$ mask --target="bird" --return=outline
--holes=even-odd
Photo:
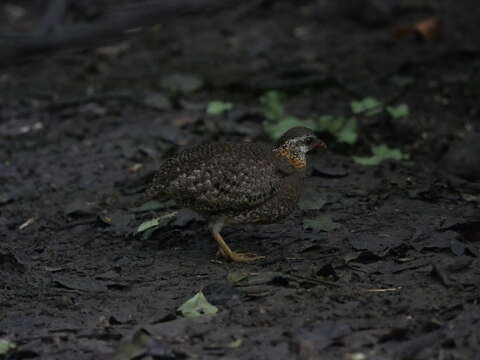
[[[247,262],[265,258],[252,253],[241,253],[232,251],[221,235],[221,230],[225,225],[246,224],[269,224],[281,221],[295,210],[303,187],[303,181],[306,176],[307,159],[306,154],[313,149],[326,146],[324,142],[318,138],[312,130],[306,127],[293,127],[288,130],[272,145],[257,142],[247,143],[210,142],[184,150],[167,159],[161,164],[145,194],[145,199],[174,199],[179,206],[192,209],[207,219],[209,231],[219,247],[218,254],[228,260],[235,262]]]

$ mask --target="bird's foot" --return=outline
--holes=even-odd
[[[217,256],[221,256],[227,260],[229,260],[233,262],[247,262],[264,259],[266,257],[264,256],[260,256],[253,253],[241,253],[230,251],[232,252],[226,253],[221,249],[219,249],[217,253]]]

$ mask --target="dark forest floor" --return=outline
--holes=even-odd
[[[480,47],[467,24],[479,24],[474,0],[460,6],[410,7],[377,25],[353,11],[323,7],[322,2],[301,1],[296,7],[283,1],[246,11],[173,21],[125,44],[123,51],[64,53],[0,70],[0,337],[17,346],[3,358],[12,359],[211,359],[479,359],[480,347],[480,178],[478,169],[455,160],[454,151],[466,151],[466,158],[478,159],[473,131],[480,129]],[[175,221],[146,239],[131,233],[154,213],[135,213],[130,210],[162,158],[177,148],[209,140],[269,140],[261,126],[265,120],[259,98],[271,89],[285,92],[288,112],[302,118],[318,115],[350,116],[350,101],[370,97],[395,105],[408,104],[409,115],[396,119],[383,114],[359,117],[359,139],[355,145],[342,145],[327,133],[322,134],[330,149],[311,157],[312,170],[306,186],[308,197],[318,200],[318,208],[299,211],[282,224],[227,228],[224,234],[232,248],[266,255],[266,260],[248,264],[231,264],[215,258],[216,247],[201,219],[183,210]],[[421,39],[415,35],[396,38],[391,29],[400,24],[410,24],[432,16],[442,20],[442,33],[439,39]],[[374,167],[355,164],[351,156],[367,156],[371,145],[383,143],[410,155],[409,161],[386,161]],[[175,309],[200,290],[220,309],[217,314],[191,319],[181,318]],[[205,108],[211,100],[232,101],[234,108],[222,116],[206,115]],[[320,217],[324,222],[319,232],[304,228],[302,219]],[[189,75],[176,80],[171,74]]]

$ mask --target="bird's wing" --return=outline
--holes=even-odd
[[[249,144],[209,144],[202,148],[194,148],[188,153],[180,153],[177,157],[180,161],[176,162],[175,173],[169,180],[165,190],[170,196],[200,211],[204,211],[241,210],[254,207],[264,202],[276,194],[279,189],[282,176],[278,171],[269,147]]]

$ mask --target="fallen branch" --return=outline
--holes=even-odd
[[[0,33],[0,58],[2,63],[7,63],[16,58],[61,49],[67,49],[96,46],[102,45],[123,37],[134,31],[144,30],[173,16],[203,13],[224,8],[232,4],[233,0],[157,0],[139,1],[118,5],[113,2],[109,1],[104,13],[93,22],[86,22],[62,24],[67,10],[67,0],[52,0],[42,20],[36,30],[29,33]]]

